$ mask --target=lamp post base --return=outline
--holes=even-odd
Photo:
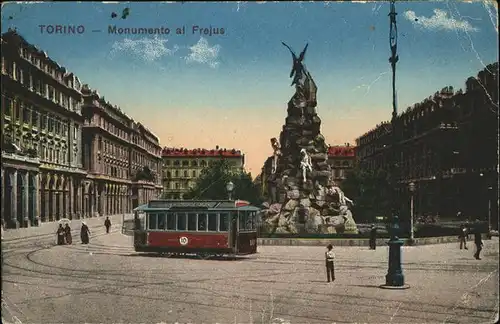
[[[396,237],[394,237],[386,243],[389,245],[389,267],[388,271],[386,275],[386,282],[384,287],[394,287],[392,289],[407,289],[400,287],[405,287],[405,283],[404,276],[401,264],[401,248],[404,243],[404,241]]]
[[[410,288],[410,286],[405,284],[401,286],[379,285],[381,286],[378,287],[382,289],[397,290],[404,290]]]

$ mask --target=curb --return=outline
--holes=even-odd
[[[289,238],[258,238],[258,245],[263,246],[325,246],[329,244],[333,244],[336,246],[369,247],[369,239],[340,239],[336,238],[324,239],[311,239]],[[409,244],[408,239],[402,238],[405,242],[404,246],[410,246],[427,245],[451,243],[459,243],[457,236],[444,236],[441,237],[415,238],[413,244]],[[376,239],[376,246],[386,246],[390,238]],[[482,234],[483,241],[487,239],[487,234]]]

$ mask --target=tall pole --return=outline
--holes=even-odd
[[[410,238],[411,244],[413,244],[414,238],[414,197],[415,185],[412,181],[409,185],[410,195],[411,193],[410,202]]]
[[[410,225],[411,227],[410,238],[413,242],[414,238],[414,197],[412,192],[411,196],[410,207]]]
[[[392,196],[392,217],[397,216],[398,212],[397,186],[398,180],[399,159],[397,147],[398,139],[396,126],[397,122],[397,108],[396,85],[396,63],[398,62],[399,58],[397,54],[397,30],[395,4],[395,0],[391,0],[389,18],[390,16],[390,31],[389,38],[390,42],[391,56],[389,59],[392,71],[392,117],[391,121],[392,135],[392,157],[393,161],[391,178],[393,195]]]
[[[392,147],[391,151],[392,159],[391,185],[392,189],[392,203],[390,233],[390,239],[387,243],[389,246],[389,254],[388,271],[386,275],[386,284],[379,287],[389,289],[405,289],[409,287],[405,284],[403,272],[401,265],[401,248],[404,243],[399,237],[399,221],[398,216],[399,204],[397,195],[398,183],[399,158],[397,146],[398,142],[398,138],[396,126],[397,122],[396,89],[395,85],[396,65],[399,59],[397,52],[397,32],[395,4],[395,0],[390,0],[390,12],[388,16],[390,17],[390,42],[391,56],[389,60],[392,70],[392,101],[393,107],[391,124],[392,128]]]

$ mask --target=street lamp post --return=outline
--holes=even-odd
[[[491,187],[488,187],[488,237],[492,236],[491,235],[492,228],[491,221],[491,198],[493,187],[489,186]]]
[[[412,181],[409,185],[409,190],[411,195],[410,200],[410,240],[413,245],[414,237],[414,197],[415,185]]]
[[[226,188],[228,195],[228,199],[231,200],[232,200],[232,193],[234,189],[234,184],[230,181],[226,184]]]
[[[392,131],[392,157],[393,161],[391,174],[392,190],[392,210],[390,230],[390,239],[387,243],[389,246],[389,254],[388,271],[386,275],[386,284],[379,287],[387,289],[405,289],[410,287],[404,283],[404,277],[401,265],[401,248],[404,243],[399,237],[399,216],[398,218],[399,203],[397,197],[399,159],[397,147],[398,141],[398,137],[396,128],[397,122],[396,89],[395,85],[396,65],[399,59],[397,52],[397,32],[395,4],[395,0],[390,0],[390,12],[388,16],[390,17],[390,42],[391,56],[389,60],[392,70],[392,104],[393,108],[391,121]]]

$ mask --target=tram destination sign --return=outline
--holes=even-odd
[[[215,208],[220,202],[200,201],[150,201],[148,208],[162,208],[166,209],[179,208],[189,209],[191,208],[195,209],[202,208]]]

